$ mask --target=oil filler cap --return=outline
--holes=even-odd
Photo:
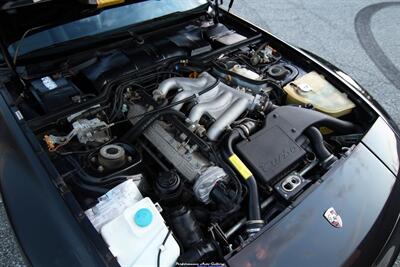
[[[142,208],[135,213],[134,218],[135,223],[140,227],[146,227],[150,225],[152,221],[153,217],[153,216],[152,212],[148,209],[146,208]]]

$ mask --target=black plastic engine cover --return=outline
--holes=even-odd
[[[294,141],[281,129],[277,126],[267,129],[263,129],[250,137],[249,140],[243,140],[237,144],[236,149],[242,160],[245,161],[257,179],[262,179],[265,183],[272,184],[277,180],[284,175],[305,156],[306,151]]]

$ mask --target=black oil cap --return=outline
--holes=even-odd
[[[175,194],[179,188],[180,186],[180,178],[178,174],[175,172],[171,171],[169,172],[163,172],[157,177],[156,182],[156,188],[159,193],[167,195]]]

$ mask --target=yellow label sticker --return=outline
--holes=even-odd
[[[229,157],[229,160],[231,163],[235,168],[242,176],[245,180],[249,179],[252,175],[251,171],[249,170],[236,154],[234,154]]]
[[[120,4],[125,2],[125,0],[97,0],[97,8],[101,8],[109,6],[114,5]]]

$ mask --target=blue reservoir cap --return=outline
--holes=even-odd
[[[135,223],[140,227],[146,227],[151,224],[153,218],[153,214],[152,213],[149,209],[145,208],[142,208],[135,213],[134,218]]]

